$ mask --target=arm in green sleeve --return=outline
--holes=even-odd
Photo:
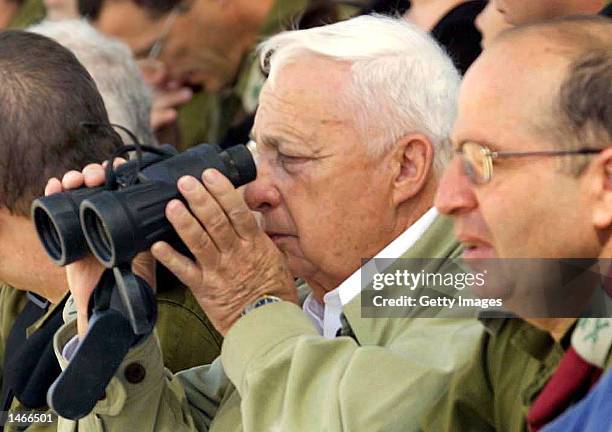
[[[262,431],[275,430],[290,431],[313,430],[340,431],[404,431],[417,430],[419,416],[443,391],[456,362],[447,348],[448,344],[459,347],[465,341],[463,349],[470,353],[481,332],[480,325],[473,320],[447,320],[415,320],[414,328],[390,338],[384,346],[376,346],[373,336],[369,338],[373,345],[361,346],[351,338],[324,339],[317,334],[308,317],[297,306],[287,303],[276,303],[257,309],[238,321],[226,336],[222,351],[222,358],[224,369],[242,397],[242,414],[244,431]],[[390,322],[386,320],[365,319],[370,322]],[[442,336],[437,342],[431,343],[438,336]]]
[[[484,334],[481,343],[472,360],[452,378],[448,391],[422,418],[421,425],[424,432],[464,431],[469,432],[492,432],[496,430],[493,415],[493,405],[494,397],[491,383],[488,377],[487,368],[488,334]]]
[[[213,365],[196,368],[189,371],[188,378],[193,380],[189,385],[198,387],[201,395],[197,405],[191,406],[187,396],[190,392],[190,387],[184,388],[184,379],[179,376],[174,376],[163,367],[162,356],[156,334],[144,341],[130,351],[106,389],[106,397],[97,403],[92,413],[78,421],[78,431],[119,431],[136,430],[140,432],[173,430],[173,432],[194,431],[207,431],[223,394],[223,389],[214,387],[226,385],[229,381],[217,377],[221,367]],[[55,336],[54,343],[56,354],[63,370],[67,367],[68,362],[61,354],[64,347],[76,334],[76,321],[72,321],[59,329]],[[130,383],[126,377],[126,369],[135,365],[143,366],[145,372],[143,380],[137,383]],[[58,432],[75,431],[76,422],[60,419]]]

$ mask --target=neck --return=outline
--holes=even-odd
[[[18,3],[8,0],[0,0],[0,29],[7,28],[11,23],[18,10]]]
[[[35,272],[31,272],[30,277],[11,285],[20,290],[32,292],[41,296],[55,304],[60,302],[68,290],[68,285],[64,269],[54,267],[46,272],[38,270]]]
[[[467,0],[412,0],[410,9],[404,14],[404,18],[420,27],[422,29],[426,31],[431,31],[444,15],[445,15],[453,8],[460,4],[465,2]]]
[[[384,249],[388,245],[392,243],[398,237],[407,230],[427,212],[433,204],[433,195],[427,199],[427,191],[423,191],[423,195],[413,203],[406,203],[399,211],[393,228],[388,231],[388,235],[383,239],[374,253],[368,254],[368,256],[374,256]],[[320,280],[315,276],[312,278],[304,278],[311,289],[314,297],[320,304],[324,304],[323,297],[326,293],[335,289],[356,271],[360,268],[361,262],[355,264],[355,268],[343,277],[339,279],[333,280],[328,279],[324,280]]]
[[[577,320],[576,318],[529,318],[524,320],[537,328],[538,328],[549,333],[554,340],[558,342],[562,339],[569,329]]]
[[[233,10],[233,15],[234,29],[239,30],[238,37],[241,37],[243,41],[242,45],[246,47],[245,50],[249,48],[257,41],[257,37],[261,30],[274,4],[274,0],[264,0],[252,1],[251,0],[244,2],[238,2]]]

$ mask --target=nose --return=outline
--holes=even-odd
[[[446,169],[440,182],[435,199],[435,205],[439,212],[448,215],[455,215],[472,210],[477,207],[477,200],[473,191],[473,187],[470,181],[465,174],[459,157],[455,157],[450,163]]]
[[[257,174],[257,178],[252,182],[246,185],[244,195],[245,200],[250,209],[256,211],[263,213],[277,207],[281,201],[281,195],[275,184],[274,177],[271,171],[269,162],[260,157],[256,157]]]

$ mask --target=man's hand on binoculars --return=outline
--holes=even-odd
[[[151,249],[154,256],[190,288],[201,306],[220,333],[225,334],[241,315],[245,307],[265,294],[272,294],[285,300],[297,303],[297,291],[283,256],[268,236],[262,231],[242,197],[225,176],[213,169],[208,169],[203,174],[201,183],[193,177],[182,177],[178,183],[178,188],[188,204],[189,210],[180,200],[173,200],[166,206],[166,216],[184,243],[195,257],[195,261],[179,253],[165,242],[157,242]]]
[[[77,309],[77,324],[79,337],[83,337],[87,330],[89,299],[105,268],[90,254],[84,258],[66,266],[66,273],[69,287]],[[84,186],[91,187],[99,186],[105,182],[105,172],[103,166],[98,164],[90,164],[84,168],[82,172],[70,171],[64,175],[61,181],[55,178],[49,180],[45,188],[45,196]],[[144,278],[151,287],[155,289],[155,262],[150,253],[141,253],[135,258],[132,266],[134,273]],[[126,161],[118,159],[114,163],[118,165]]]

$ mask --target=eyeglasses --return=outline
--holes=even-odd
[[[463,164],[464,171],[472,183],[479,185],[489,183],[493,175],[493,163],[494,159],[503,158],[541,156],[567,156],[595,154],[600,153],[603,149],[586,148],[575,150],[542,151],[524,152],[502,152],[492,151],[484,145],[470,141],[466,141],[461,144],[460,148],[455,150],[455,153],[460,156]]]
[[[173,27],[178,16],[190,10],[190,2],[182,2],[174,7],[166,18],[160,33],[144,58],[139,59],[140,67],[151,70],[156,70],[164,66],[160,64],[159,58],[168,37]]]

